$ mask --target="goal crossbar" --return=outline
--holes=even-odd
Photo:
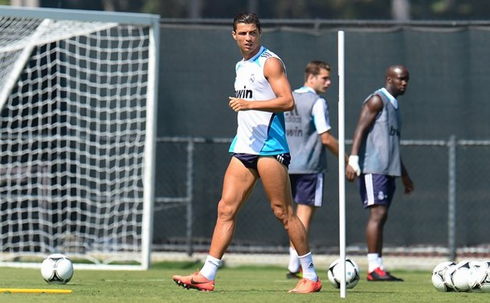
[[[69,9],[34,8],[20,8],[9,6],[0,5],[0,16],[8,17],[27,18],[49,18],[57,20],[75,20],[89,22],[121,22],[129,24],[135,24],[143,26],[154,26],[159,24],[161,16],[152,14],[134,13],[113,12],[93,11]]]

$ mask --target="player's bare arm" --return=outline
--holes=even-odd
[[[319,135],[321,140],[322,144],[328,148],[330,152],[336,156],[338,156],[339,148],[338,142],[334,136],[329,132],[331,131],[328,131],[324,132]]]
[[[326,146],[331,153],[338,157],[339,153],[339,147],[338,140],[332,135],[330,131],[326,131],[326,132],[320,134],[320,139],[323,145]],[[346,165],[348,161],[348,156],[344,154],[345,160]]]
[[[269,82],[276,96],[276,98],[268,100],[260,100],[260,102],[245,100],[241,98],[229,97],[229,106],[236,112],[242,110],[258,110],[272,112],[283,112],[292,110],[294,107],[294,102],[289,81],[288,81],[282,61],[276,58],[269,58],[264,65],[264,76]]]
[[[351,156],[358,156],[361,146],[363,139],[366,135],[376,118],[379,113],[383,108],[383,102],[380,97],[374,96],[365,103],[361,110],[359,120],[356,129],[354,133],[353,141],[351,151]],[[357,174],[355,168],[350,165],[346,165],[346,176],[347,180],[352,181]]]

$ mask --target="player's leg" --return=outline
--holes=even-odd
[[[317,209],[322,206],[323,200],[323,176],[322,172],[317,174],[307,174],[301,175],[300,179],[297,185],[297,193],[295,199],[298,203],[296,210],[297,215],[305,227],[308,236],[313,216]]]
[[[302,274],[301,269],[299,258],[294,246],[290,241],[289,256],[289,260],[288,267],[287,278],[302,278]],[[298,217],[303,224],[305,228],[307,236],[308,238],[309,232],[309,228],[313,215],[317,208],[310,206],[301,204],[297,204],[296,213]]]
[[[367,243],[368,253],[376,253],[380,255],[382,243],[383,229],[385,223],[387,219],[387,210],[386,206],[382,205],[374,205],[369,207],[369,217],[366,228],[366,239]]]
[[[289,262],[288,262],[286,278],[289,279],[301,279],[302,277],[301,267],[299,259],[296,251],[292,243],[289,240]],[[297,205],[297,200],[295,199],[297,190],[297,182],[301,175],[299,174],[290,174],[289,177],[292,191],[293,199],[293,204]]]
[[[306,231],[304,226],[294,212],[292,202],[291,188],[287,168],[273,157],[260,157],[258,161],[258,171],[261,178],[263,186],[270,203],[275,216],[283,225],[287,232],[290,240],[298,253],[303,271],[303,277],[295,288],[289,292],[301,293],[318,292],[321,288],[321,283],[316,273],[313,262],[307,239]]]
[[[380,222],[382,219],[382,214],[387,212],[384,203],[384,194],[382,194],[380,198],[377,193],[384,190],[377,181],[378,180],[377,175],[369,174],[362,174],[359,179],[360,191],[361,199],[363,203],[363,207],[369,211],[369,216],[365,231],[365,235],[367,247],[368,271],[368,279],[369,277],[369,273],[372,272],[379,267],[378,261],[379,255],[378,248],[380,232]]]
[[[383,240],[383,235],[384,225],[388,217],[388,211],[394,191],[392,180],[389,176],[370,174],[360,176],[360,188],[362,201],[365,208],[369,210],[369,218],[366,227],[366,240],[368,251],[367,255],[368,263],[368,270],[367,281],[400,281],[402,280],[391,275],[384,270],[381,265],[381,260]]]
[[[296,214],[304,226],[308,237],[311,223],[315,212],[318,208],[322,206],[323,196],[323,176],[322,172],[317,174],[291,174],[290,177],[294,202],[296,205]],[[287,278],[301,278],[299,259],[292,243],[290,243],[290,260],[288,266]]]
[[[242,206],[247,200],[252,192],[258,176],[257,171],[245,167],[241,161],[234,157],[232,157],[224,177],[222,193],[222,197],[218,204],[218,211],[216,224],[214,230],[209,254],[217,259],[221,259],[232,240],[235,231],[237,214]]]
[[[300,205],[297,205],[297,215],[304,226],[308,236],[312,219],[317,207],[302,204],[298,204]]]
[[[221,258],[231,242],[234,234],[237,215],[240,209],[250,195],[258,177],[256,170],[246,168],[241,161],[234,157],[232,157],[224,177],[222,195],[221,199],[218,204],[218,213],[209,253],[203,267],[200,271],[188,276],[180,276],[178,275],[171,277],[178,285],[188,289],[191,288],[199,290],[210,291],[214,291],[214,282],[217,271],[221,263]]]
[[[275,216],[284,226],[289,236],[299,255],[303,255],[309,253],[309,248],[306,235],[306,231],[304,226],[294,212],[291,191],[290,183],[286,167],[280,163],[273,157],[260,157],[258,163],[258,171],[266,194],[271,204],[271,207]]]
[[[396,188],[395,178],[394,177],[390,177],[384,176],[384,178],[386,182],[385,190],[387,194],[386,202],[387,200],[386,207],[386,216],[385,221],[381,230],[380,233],[377,251],[378,251],[378,262],[380,267],[384,270],[383,258],[383,254],[384,232],[384,225],[388,219],[388,214],[391,203],[393,199]]]
[[[370,215],[366,229],[366,237],[368,249],[368,261],[369,265],[368,276],[368,281],[403,281],[403,280],[392,275],[384,269],[382,256],[384,224],[386,223],[388,216],[388,208],[383,205],[376,205],[369,208]]]
[[[287,278],[302,278],[301,268],[299,259],[298,254],[291,241],[290,240],[289,256],[290,254],[289,260]],[[296,204],[296,215],[304,225],[307,237],[308,237],[309,229],[310,222],[317,207],[306,206],[308,205]]]
[[[368,252],[367,259],[368,257],[368,273],[373,271],[377,268],[382,266],[379,261],[383,239],[383,226],[386,221],[387,217],[387,210],[386,206],[382,205],[374,205],[369,207],[369,218],[366,227],[366,240]]]

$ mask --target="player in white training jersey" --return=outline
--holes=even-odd
[[[218,205],[218,215],[207,259],[199,272],[186,276],[178,275],[171,277],[178,285],[199,290],[213,291],[216,273],[222,262],[221,260],[232,240],[239,211],[250,196],[257,181],[261,180],[275,216],[283,225],[300,258],[304,276],[290,293],[308,293],[320,291],[322,285],[315,270],[304,226],[294,212],[290,185],[287,168],[290,160],[289,151],[286,138],[283,112],[293,110],[294,101],[283,62],[274,54],[261,46],[260,39],[262,32],[259,20],[255,13],[240,13],[234,18],[232,35],[244,59],[236,65],[235,96],[229,98],[229,107],[237,113],[238,125],[237,134],[230,148],[232,156],[224,177],[222,195]]]

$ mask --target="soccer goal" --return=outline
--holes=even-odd
[[[0,5],[0,145],[1,149],[0,176],[0,266],[40,267],[39,260],[52,253],[61,253],[81,262],[75,262],[75,268],[147,269],[150,263],[155,149],[157,79],[159,39],[159,19],[157,15],[53,9],[24,9]]]

